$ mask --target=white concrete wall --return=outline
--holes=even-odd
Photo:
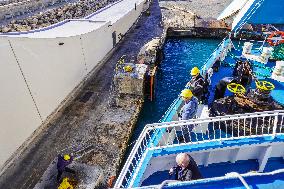
[[[113,31],[116,31],[117,37],[117,43],[120,40],[118,35],[120,34],[120,33],[124,35],[135,22],[138,17],[141,13],[143,9],[144,3],[138,4],[136,6],[136,10],[134,9],[135,7],[135,2],[129,5],[132,6],[133,9],[129,12],[125,13],[127,14],[122,17],[122,18],[118,20],[114,23],[113,24]]]
[[[30,95],[27,87],[22,76],[18,65],[9,45],[8,40],[0,38],[0,84],[1,88],[0,109],[0,124],[1,122],[0,131],[0,165],[4,163],[12,154],[31,134],[41,123],[40,117],[37,113],[35,106]]]
[[[86,65],[87,72],[89,72],[96,66],[99,61],[103,59],[106,54],[113,48],[112,32],[112,28],[108,27],[108,23],[102,27],[99,28],[95,34],[93,33],[88,33],[84,35],[81,36],[83,49],[85,57]]]
[[[80,39],[76,36],[71,38],[55,39],[34,39],[34,40],[22,38],[14,38],[10,40],[17,56],[30,87],[43,119],[47,118],[67,95],[76,87],[86,74],[83,57],[80,44]],[[65,44],[60,46],[59,47],[58,42],[62,42]]]
[[[120,33],[125,34],[133,24],[141,13],[144,3],[144,1],[137,5],[137,10],[134,10],[134,3],[132,11],[127,12],[117,20],[112,26],[108,20],[98,28],[84,34],[79,34],[72,37],[57,37],[53,38],[49,37],[39,37],[33,38],[30,34],[11,36],[0,36],[0,82],[1,86],[0,111],[0,121],[1,125],[0,136],[0,167],[5,165],[5,161],[23,144],[52,112],[54,112],[75,87],[85,78],[88,73],[96,67],[99,63],[113,47],[112,32],[116,30],[118,35]],[[63,42],[63,46],[58,44]],[[10,42],[12,47],[8,43]]]

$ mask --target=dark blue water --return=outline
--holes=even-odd
[[[161,63],[156,77],[155,90],[155,99],[151,102],[147,99],[145,99],[145,103],[140,115],[134,134],[132,138],[132,141],[136,140],[140,133],[143,129],[146,124],[158,122],[166,111],[172,102],[179,94],[189,80],[190,78],[189,72],[192,68],[196,66],[200,68],[205,62],[209,56],[222,40],[204,39],[168,39],[165,44],[164,49],[164,59]]]

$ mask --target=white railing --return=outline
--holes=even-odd
[[[163,123],[150,124],[146,126],[140,135],[123,168],[119,176],[115,185],[115,188],[126,188],[132,185],[133,181],[139,170],[148,151],[185,145],[191,145],[208,142],[217,141],[233,140],[245,138],[264,137],[268,137],[275,138],[279,134],[284,134],[284,113],[283,109],[278,111],[258,112],[255,113],[239,114],[201,119],[194,119],[186,121],[179,121]]]
[[[202,179],[197,180],[193,181],[180,181],[174,180],[176,181],[171,180],[167,181],[164,182],[159,185],[155,185],[138,187],[132,188],[135,189],[156,189],[169,187],[172,188],[186,186],[183,188],[190,188],[190,186],[194,186],[194,184],[201,183],[205,183],[206,181],[206,185],[210,184],[210,182],[216,182],[229,179],[238,179],[243,180],[242,183],[246,183],[248,183],[244,180],[248,178],[258,177],[258,181],[259,180],[262,178],[260,177],[276,176],[276,178],[280,176],[277,175],[280,174],[284,173],[284,169],[279,169],[274,171],[266,173],[252,172],[250,172],[242,174],[234,173],[234,172],[226,174],[226,175],[221,177],[217,177]],[[247,184],[243,186],[245,186],[250,189],[251,188],[247,186],[249,185]]]
[[[228,50],[229,52],[228,46],[231,45],[233,46],[232,42],[229,36],[227,37],[225,37],[222,41],[216,48],[213,52],[208,58],[203,66],[201,70],[202,72],[202,74],[204,77],[208,69],[212,67],[215,62],[219,59],[224,59],[227,54]]]

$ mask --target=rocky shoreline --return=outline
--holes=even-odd
[[[76,19],[83,18],[108,5],[117,1],[118,0],[81,0],[74,3],[69,3],[57,8],[47,10],[26,18],[25,19],[13,20],[9,23],[0,27],[0,33],[28,31],[45,27],[52,25],[67,19]]]
[[[9,4],[21,2],[23,0],[2,0],[4,1],[0,1],[0,6],[7,5]]]

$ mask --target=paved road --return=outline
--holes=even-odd
[[[177,6],[182,7],[193,12],[199,16],[203,19],[216,19],[219,15],[233,0],[183,0],[177,1],[161,0],[161,3],[164,4],[173,5]]]

